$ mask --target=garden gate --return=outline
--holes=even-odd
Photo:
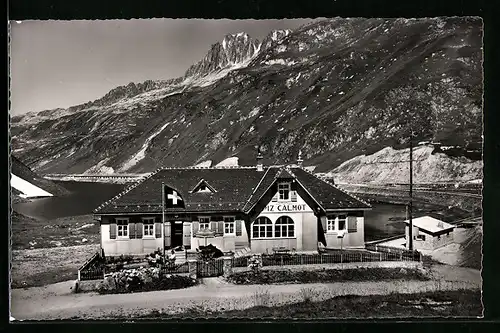
[[[221,259],[212,259],[214,260],[203,261],[199,260],[196,267],[197,269],[197,276],[200,277],[215,277],[222,276],[223,274],[223,260]]]

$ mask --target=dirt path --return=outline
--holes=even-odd
[[[315,301],[343,295],[363,295],[388,294],[393,292],[408,293],[437,290],[448,290],[480,288],[481,280],[479,271],[465,268],[450,266],[437,266],[432,269],[432,274],[441,281],[377,281],[355,282],[278,285],[235,285],[224,283],[219,283],[219,279],[206,280],[204,284],[186,289],[129,294],[109,295],[101,295],[94,293],[70,294],[71,281],[56,284],[48,286],[12,290],[11,315],[18,320],[26,320],[82,318],[103,318],[124,315],[132,317],[155,310],[171,313],[180,312],[195,305],[204,309],[218,310],[243,309],[258,305],[278,305],[303,301],[304,291]]]

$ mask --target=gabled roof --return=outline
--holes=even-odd
[[[161,213],[161,187],[162,183],[177,190],[185,201],[185,209],[169,209],[168,212],[247,212],[254,206],[279,178],[289,178],[296,179],[324,209],[347,208],[370,208],[370,206],[340,190],[333,185],[324,181],[300,168],[267,167],[262,171],[258,171],[256,167],[240,167],[206,168],[192,167],[194,168],[167,168],[158,170],[103,204],[94,211],[95,214],[132,213]],[[195,193],[191,192],[203,182],[211,185],[217,192]]]
[[[330,210],[352,208],[361,208],[368,209],[372,207],[369,204],[358,198],[342,190],[335,185],[318,177],[302,168],[290,168],[297,180],[325,210]]]
[[[418,218],[412,219],[413,226],[426,231],[433,234],[442,232],[456,228],[455,226],[435,218],[428,216],[424,216]],[[405,223],[409,225],[409,220],[406,220]]]

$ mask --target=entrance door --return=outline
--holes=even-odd
[[[172,221],[171,224],[171,229],[172,227],[171,234],[171,239],[172,241],[170,246],[175,247],[183,245],[183,222],[181,221]]]

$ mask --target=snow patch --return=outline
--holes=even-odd
[[[313,172],[316,168],[318,166],[307,166],[305,167],[304,168],[304,169],[310,172]]]
[[[281,65],[288,66],[295,65],[296,63],[296,62],[292,60],[278,59],[274,59],[265,61],[264,60],[264,64],[269,65]]]
[[[20,196],[24,198],[43,197],[49,197],[53,196],[52,194],[25,180],[11,173],[11,187],[21,192]]]
[[[238,166],[239,164],[238,165],[239,158],[237,157],[229,157],[217,164],[215,167],[219,167],[234,166]]]
[[[211,167],[212,163],[212,161],[210,160],[206,160],[202,162],[195,165],[193,166],[196,167],[204,167],[208,168]]]

